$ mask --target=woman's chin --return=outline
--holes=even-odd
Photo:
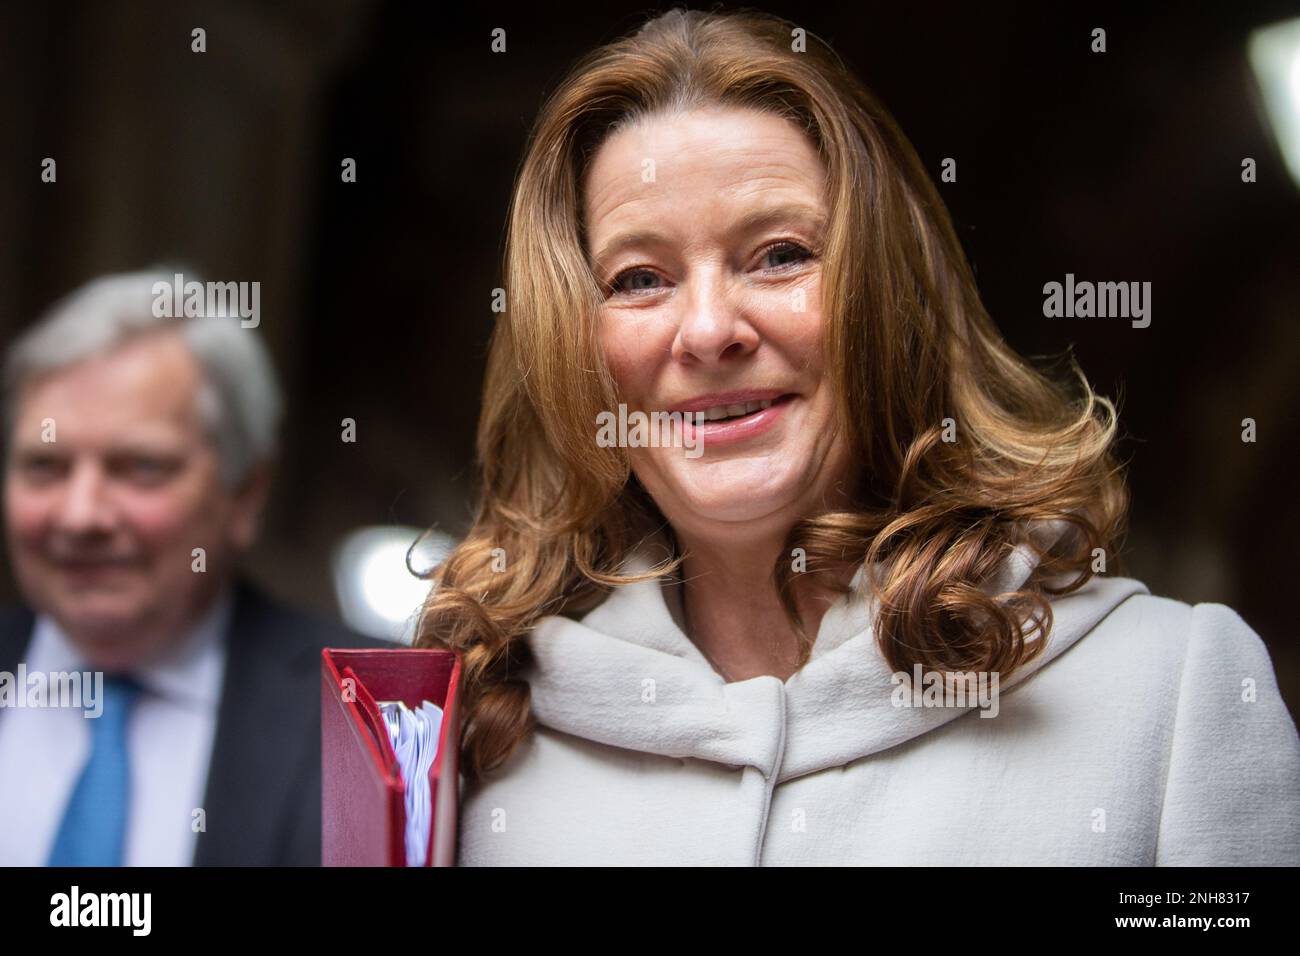
[[[689,489],[678,498],[682,505],[699,520],[728,522],[757,522],[796,506],[799,496],[790,490],[737,484],[730,486],[716,486]]]
[[[732,523],[760,521],[765,518],[801,511],[801,504],[810,498],[808,483],[811,477],[804,469],[789,468],[785,462],[801,460],[792,454],[783,458],[771,455],[713,462],[665,463],[641,479],[666,515],[675,525],[676,514],[692,524],[715,521]]]

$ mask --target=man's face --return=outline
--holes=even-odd
[[[249,546],[256,531],[257,495],[234,495],[221,484],[217,454],[198,418],[195,398],[202,381],[199,366],[175,332],[140,337],[115,350],[35,380],[19,395],[5,476],[5,503],[9,550],[20,587],[34,608],[50,613],[95,666],[113,670],[147,661],[181,636],[218,589],[235,553]],[[206,572],[195,571],[195,548],[205,549]]]

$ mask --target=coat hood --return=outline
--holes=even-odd
[[[895,705],[898,680],[876,645],[873,624],[875,605],[860,569],[853,578],[853,592],[834,601],[822,618],[809,662],[785,682],[770,674],[727,684],[683,631],[678,584],[664,578],[614,588],[604,602],[578,620],[557,616],[542,617],[528,637],[533,659],[527,671],[533,716],[546,727],[606,745],[673,758],[696,758],[734,767],[753,766],[778,782],[859,759],[922,735],[975,708]],[[1145,584],[1127,577],[1095,577],[1070,595],[1051,599],[1053,625],[1044,652],[999,683],[999,695],[1009,691],[1083,638],[1111,610],[1131,595],[1148,593]],[[985,589],[991,594],[1014,590],[1026,580],[1038,560],[1032,548],[1022,544],[1004,561]],[[624,564],[628,571],[645,572],[669,554],[664,536],[648,539]],[[1069,526],[1054,520],[1031,525],[1030,535],[1044,548],[1057,541]]]

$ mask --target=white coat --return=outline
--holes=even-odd
[[[1300,737],[1279,692],[1268,652],[1258,635],[1232,610],[1220,604],[1189,604],[1150,595],[1144,583],[1125,577],[1096,577],[1076,593],[1053,600],[1054,625],[1044,654],[1000,683],[996,706],[928,706],[896,680],[873,640],[871,601],[859,592],[832,605],[820,624],[811,660],[786,682],[770,675],[726,684],[682,630],[678,585],[653,581],[618,588],[579,621],[555,616],[542,619],[527,638],[535,660],[527,673],[538,727],[500,769],[461,790],[458,865],[1300,865]],[[1002,566],[996,585],[1005,591],[1025,580],[1033,561],[1023,548]],[[628,563],[647,570],[660,556],[643,547]]]

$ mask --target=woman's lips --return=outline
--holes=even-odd
[[[797,396],[789,392],[772,401],[770,406],[740,417],[719,421],[708,421],[696,426],[696,414],[684,413],[683,432],[686,444],[693,446],[696,442],[701,442],[706,450],[711,446],[734,444],[760,436],[770,430],[785,413],[789,405]]]

